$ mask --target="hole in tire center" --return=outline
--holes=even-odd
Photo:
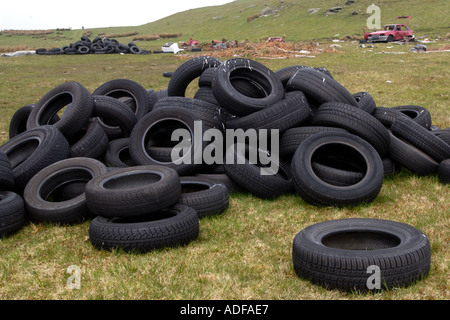
[[[360,230],[362,231],[349,231],[339,232],[326,236],[322,240],[322,244],[328,247],[347,250],[377,250],[396,247],[401,243],[400,239],[394,235],[382,232]]]
[[[34,151],[38,148],[40,143],[40,139],[36,138],[25,139],[22,143],[19,144],[9,152],[8,151],[7,156],[10,162],[12,168],[15,168],[29,158]]]
[[[94,177],[94,174],[87,170],[79,169],[75,169],[71,170],[63,171],[59,174],[54,176],[50,179],[44,182],[39,191],[39,196],[44,200],[50,202],[59,202],[69,200],[76,197],[82,193],[74,194],[69,197],[64,194],[64,190],[69,184],[77,182],[86,184],[88,182]]]
[[[189,193],[202,191],[207,190],[210,188],[207,184],[196,183],[182,182],[181,185],[181,192],[184,193]]]
[[[336,143],[330,143],[319,147],[312,155],[311,162],[315,162],[326,166],[341,170],[359,172],[365,175],[367,171],[367,164],[365,158],[356,150],[354,148],[344,144]]]
[[[264,98],[270,95],[272,88],[270,82],[262,75],[259,72],[244,68],[234,70],[230,74],[230,82],[234,88],[240,93],[248,97],[253,98]]]
[[[182,122],[174,119],[168,119],[166,120],[162,120],[154,124],[148,131],[145,136],[144,145],[147,149],[150,147],[173,147],[179,144],[181,141],[172,141],[172,132],[178,129],[183,129],[187,130],[190,134],[192,141],[192,134],[188,126]]]
[[[133,188],[140,188],[157,182],[162,179],[161,175],[154,172],[133,171],[123,174],[115,175],[110,177],[102,182],[101,185],[103,188],[113,190],[119,190]]]

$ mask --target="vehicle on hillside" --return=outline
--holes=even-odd
[[[383,26],[383,30],[375,31],[371,32],[367,32],[363,29],[364,36],[364,40],[368,42],[387,42],[398,41],[403,40],[410,41],[414,39],[414,35],[413,31],[407,25],[411,17],[412,16],[396,16],[392,24],[388,24]],[[407,19],[404,24],[396,23],[398,19]]]

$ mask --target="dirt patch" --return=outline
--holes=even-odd
[[[214,48],[213,45],[205,44],[202,45],[202,51],[207,53],[208,55],[220,58],[229,57],[242,57],[251,58],[274,59],[284,59],[298,57],[309,57],[313,58],[316,55],[323,53],[336,53],[338,52],[337,48],[323,47],[317,42],[304,43],[282,42],[269,42],[253,43],[247,42],[243,43],[227,42],[227,48]],[[177,56],[181,59],[189,57],[189,54],[181,54]]]

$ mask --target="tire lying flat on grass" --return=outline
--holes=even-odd
[[[93,219],[90,224],[89,231],[89,238],[94,247],[107,250],[118,249],[122,249],[126,251],[133,251],[144,252],[155,249],[185,245],[198,237],[199,229],[199,219],[195,210],[187,206],[177,204],[172,207],[159,211],[149,216],[141,218],[116,218],[110,219],[100,216]]]
[[[176,171],[170,168],[161,166],[147,165],[149,166],[137,166],[122,168],[111,171],[106,174],[96,177],[88,182],[85,190],[87,203],[88,207],[93,214],[110,218],[119,217],[133,217],[152,214],[177,203],[181,194],[181,188],[180,179]]]
[[[407,286],[427,275],[430,269],[431,252],[428,238],[419,230],[409,225],[393,221],[372,219],[343,219],[323,222],[305,228],[294,237],[292,250],[293,262],[295,271],[300,277],[308,279],[329,289],[367,291],[371,289],[382,289]],[[373,272],[373,268],[380,268],[380,288],[369,288],[368,283],[375,284],[370,277]]]

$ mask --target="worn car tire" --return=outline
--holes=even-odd
[[[116,79],[105,82],[93,91],[93,96],[100,95],[108,96],[117,99],[127,97],[134,99],[134,110],[132,110],[135,115],[137,120],[141,118],[150,111],[151,100],[149,95],[144,87],[138,83],[132,80],[126,79]]]
[[[446,159],[450,158],[450,146],[441,139],[433,134],[433,133],[410,118],[406,116],[396,118],[391,128],[392,132],[397,136],[404,139],[429,155],[438,162],[440,162]]]
[[[117,217],[132,217],[148,215],[170,206],[178,202],[181,194],[180,178],[175,170],[166,167],[149,165],[147,166],[136,166],[116,169],[105,174],[94,178],[87,183],[85,192],[87,204],[90,211],[95,215],[112,218]]]
[[[358,103],[351,93],[338,82],[324,73],[314,69],[306,68],[300,68],[291,78],[286,85],[286,91],[296,91],[294,90],[302,91],[308,99],[315,102],[315,104],[320,105],[327,102],[339,102],[351,105],[359,108]]]
[[[278,129],[280,133],[281,133],[290,128],[301,125],[310,115],[310,107],[303,93],[299,91],[294,91],[286,94],[284,99],[259,111],[258,111],[246,116],[229,120],[225,125],[227,129],[241,129],[245,130],[249,129],[253,129],[257,130],[262,129]]]
[[[413,173],[422,176],[433,174],[437,171],[439,164],[430,156],[424,152],[403,139],[395,136],[390,130],[390,146],[389,155],[392,160],[409,170]]]
[[[217,67],[223,63],[220,59],[210,56],[200,56],[188,60],[181,65],[175,70],[170,78],[167,89],[168,96],[179,96],[184,97],[186,89],[191,82],[202,74],[205,69]]]
[[[395,287],[404,287],[414,283],[427,275],[430,269],[431,252],[428,238],[419,230],[407,224],[388,220],[370,219],[342,219],[322,222],[307,227],[295,235],[292,248],[293,265],[296,273],[299,277],[307,279],[328,289],[335,289],[346,291],[366,292],[372,290],[391,289]],[[369,278],[373,274],[374,267],[380,270],[379,288],[375,287],[376,282]]]
[[[69,157],[73,158],[76,157],[86,157],[90,158],[99,159],[103,157],[107,149],[109,142],[108,138],[104,130],[101,126],[96,119],[90,119],[83,129],[77,135],[72,138],[76,142],[69,141],[70,147],[70,152]]]
[[[127,167],[136,165],[134,161],[132,160],[129,149],[130,138],[124,138],[120,139],[115,139],[109,142],[108,147],[105,154],[104,161],[107,166],[112,167]]]
[[[62,187],[74,182],[82,182],[86,183],[96,177],[108,173],[108,168],[98,160],[82,157],[63,160],[48,166],[37,173],[27,184],[23,196],[27,210],[32,218],[36,221],[60,224],[71,224],[80,222],[92,215],[87,207],[85,193],[82,193],[73,198],[63,200],[58,197],[58,193],[62,192]]]
[[[14,187],[14,175],[9,159],[6,154],[2,151],[0,151],[0,190],[12,190]]]
[[[389,134],[385,126],[373,116],[359,108],[344,103],[336,102],[329,102],[321,105],[318,109],[313,119],[312,125],[338,127],[343,128],[361,137],[372,145],[383,158],[386,155],[389,149]]]
[[[23,199],[17,194],[11,191],[0,190],[0,238],[6,236],[13,234],[21,228],[25,222],[25,209]]]
[[[294,155],[291,164],[291,172],[295,189],[302,199],[311,204],[318,206],[335,206],[340,207],[357,205],[363,203],[370,203],[376,198],[382,187],[384,176],[384,171],[382,161],[378,153],[367,141],[353,134],[342,132],[324,132],[313,135],[301,143]],[[312,163],[316,162],[343,170],[358,172],[362,173],[363,178],[356,183],[348,185],[335,184],[322,180],[314,170]]]
[[[56,113],[65,107],[64,114],[60,116],[60,120],[53,124],[68,139],[74,136],[78,131],[82,130],[87,121],[91,116],[93,108],[93,99],[91,94],[82,84],[75,82],[66,82],[54,88],[44,95],[33,107],[27,121],[27,130],[43,125],[51,124]]]
[[[94,218],[91,222],[89,228],[89,240],[95,248],[108,250],[119,249],[126,251],[147,252],[151,250],[167,247],[173,247],[185,245],[197,238],[199,233],[199,219],[194,209],[183,205],[176,204],[172,207],[155,212],[153,215],[147,216],[141,219],[114,218],[110,219],[100,216]]]
[[[196,114],[182,108],[174,107],[165,107],[163,108],[158,108],[149,113],[137,122],[130,137],[130,153],[133,160],[137,165],[160,165],[169,167],[175,170],[181,175],[187,175],[196,171],[203,161],[196,161],[196,156],[201,158],[203,151],[203,142],[197,143],[194,136],[195,122],[197,118]],[[185,129],[190,135],[191,139],[189,151],[180,158],[170,162],[161,162],[151,157],[147,150],[148,146],[173,147],[183,142],[171,141],[172,132],[178,129]],[[202,123],[200,125],[202,138],[206,127]]]
[[[52,125],[42,125],[24,132],[16,136],[0,146],[0,151],[2,151],[8,156],[14,174],[15,182],[15,189],[17,193],[22,194],[23,190],[30,179],[39,171],[53,163],[68,158],[70,151],[70,147],[66,139],[58,129]]]
[[[100,124],[110,140],[129,137],[137,120],[136,116],[130,107],[119,99],[108,96],[97,95],[93,95],[94,102],[94,106],[92,114],[92,117],[97,117]]]
[[[220,106],[228,110],[231,114],[239,116],[244,116],[260,110],[281,100],[284,95],[284,88],[279,78],[269,69],[265,66],[255,61],[239,58],[228,60],[218,66],[212,84],[213,93]],[[255,88],[260,93],[256,96],[249,96],[237,90],[236,86],[233,82],[237,80],[241,80]]]
[[[293,190],[293,186],[289,168],[284,162],[278,159],[270,159],[277,162],[278,168],[278,172],[273,172],[273,170],[261,165],[258,159],[257,163],[252,163],[247,154],[239,152],[236,146],[241,145],[243,151],[246,147],[255,152],[256,148],[250,145],[245,145],[240,143],[236,143],[227,148],[223,167],[227,176],[244,190],[262,199],[273,199],[285,194],[290,194]],[[258,154],[265,151],[257,149]],[[262,174],[263,170],[267,170],[266,174]],[[233,159],[226,159],[231,156],[233,156]]]
[[[450,159],[448,159],[441,161],[439,164],[437,172],[439,182],[443,183],[444,184],[450,184]]]
[[[181,196],[178,203],[188,206],[195,209],[200,219],[204,217],[222,213],[229,207],[229,196],[227,188],[223,185],[214,183],[207,179],[196,176],[185,176],[180,177],[181,185]]]

